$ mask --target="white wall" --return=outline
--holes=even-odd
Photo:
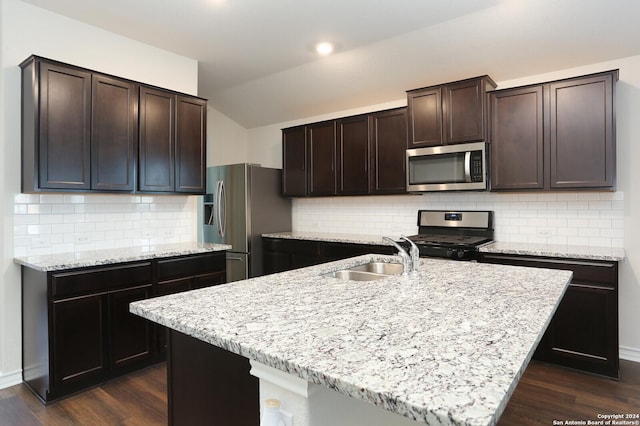
[[[242,127],[226,116],[209,106],[207,120],[207,166],[211,166],[240,163],[249,162],[248,145],[248,134],[246,129]]]
[[[190,94],[197,94],[197,62],[105,31],[32,6],[17,0],[1,0],[0,33],[2,70],[0,74],[0,160],[2,164],[0,183],[2,201],[3,243],[1,251],[2,261],[0,276],[0,388],[21,382],[21,358],[20,269],[12,260],[15,254],[27,254],[31,252],[55,252],[68,249],[79,250],[100,246],[102,237],[117,248],[116,234],[101,230],[97,226],[120,228],[139,218],[140,222],[127,231],[134,236],[128,241],[141,244],[172,242],[178,239],[195,239],[195,217],[193,197],[175,196],[163,199],[151,197],[109,196],[89,197],[81,199],[51,194],[20,196],[20,71],[18,64],[32,54],[38,55],[146,83]],[[177,220],[183,224],[171,235],[166,233],[153,241],[143,238],[147,229],[154,231],[163,227],[162,220]],[[70,210],[73,230],[65,219]],[[64,236],[60,229],[70,232],[69,236]],[[99,209],[108,210],[100,214]],[[65,242],[64,237],[73,240]],[[164,219],[168,214],[172,219]]]
[[[637,237],[640,233],[640,188],[633,182],[640,182],[640,167],[633,167],[632,160],[640,160],[640,83],[640,56],[526,77],[516,80],[498,82],[498,88],[506,88],[620,68],[620,79],[617,85],[617,162],[618,192],[525,193],[509,194],[481,193],[429,194],[417,196],[338,197],[295,199],[293,203],[293,230],[378,234],[416,233],[416,215],[419,208],[452,208],[491,209],[496,211],[496,238],[503,241],[538,242],[599,246],[624,247],[628,260],[620,264],[620,344],[622,357],[640,361],[640,329],[637,325],[637,307],[640,303],[640,281],[636,273],[640,268],[640,241]],[[403,98],[398,101],[263,127],[249,130],[249,153],[274,167],[281,167],[281,129],[299,124],[405,105],[407,100]]]

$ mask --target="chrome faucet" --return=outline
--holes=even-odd
[[[410,243],[410,251],[409,253],[411,258],[412,266],[412,272],[416,272],[418,270],[419,258],[419,250],[416,244],[411,240],[407,237],[401,234],[400,238]]]
[[[388,237],[383,237],[383,240],[391,243],[394,247],[398,249],[398,254],[402,260],[403,270],[402,275],[406,275],[413,270],[413,266],[411,256],[407,253],[403,247],[399,245],[396,241]]]

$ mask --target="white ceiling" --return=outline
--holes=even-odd
[[[210,105],[245,127],[249,128],[401,99],[405,90],[486,74],[498,81],[640,54],[640,2],[634,0],[186,0],[22,0],[31,4],[196,60],[199,64],[199,95],[209,99]],[[336,54],[320,58],[313,53],[314,42],[328,39],[338,44]]]

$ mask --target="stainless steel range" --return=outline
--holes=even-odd
[[[407,237],[418,246],[421,257],[441,257],[459,260],[476,260],[479,246],[493,241],[493,211],[460,211],[438,210],[418,210],[418,220],[419,234]]]

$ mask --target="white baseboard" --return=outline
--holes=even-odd
[[[620,346],[619,351],[619,355],[620,359],[629,360],[629,361],[640,362],[640,349],[628,347]]]
[[[18,384],[22,383],[22,370],[18,370],[13,372],[9,373],[0,374],[0,389],[4,389]]]

